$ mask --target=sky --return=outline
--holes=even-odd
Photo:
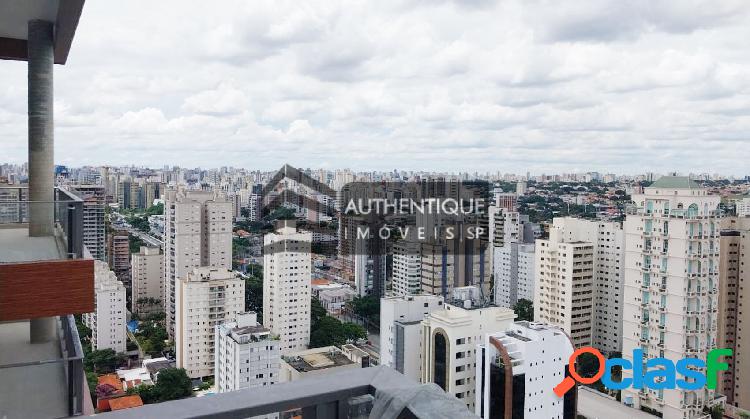
[[[130,0],[86,2],[67,65],[55,67],[56,163],[74,166],[108,164],[113,165],[211,167],[230,166],[273,171],[286,162],[298,167],[368,170],[419,170],[518,173],[602,172],[629,173],[681,171],[748,175],[750,145],[750,2],[742,0],[592,0],[399,0],[244,1]],[[0,61],[0,161],[19,163],[26,160],[26,63]]]

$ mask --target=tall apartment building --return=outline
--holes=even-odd
[[[486,244],[479,240],[473,239],[453,239],[421,243],[421,284],[422,292],[435,295],[450,296],[455,288],[467,286],[481,286],[485,293],[489,292],[490,278],[491,271],[489,267],[491,255],[486,248]]]
[[[164,248],[165,300],[166,316],[169,335],[174,338],[175,314],[175,290],[177,281],[184,279],[193,268],[204,267],[231,269],[232,247],[232,205],[219,193],[203,191],[184,191],[168,191],[166,195],[164,214]]]
[[[140,188],[137,182],[129,179],[120,181],[117,185],[117,202],[122,209],[134,209],[139,208],[139,194]]]
[[[257,314],[253,312],[243,312],[237,314],[236,321],[226,322],[216,327],[215,342],[215,367],[214,378],[217,392],[221,393],[275,384],[279,381],[280,369],[280,362],[279,341],[274,339],[269,330],[257,322]]]
[[[747,390],[750,385],[750,372],[747,368],[750,363],[750,330],[747,325],[750,324],[750,309],[746,306],[750,298],[750,290],[747,285],[750,281],[750,217],[731,217],[723,220],[720,235],[719,289],[717,343],[717,348],[732,348],[733,356],[724,360],[729,364],[729,369],[722,374],[719,384],[721,393],[727,397],[726,404],[750,411],[750,394]]]
[[[522,321],[511,324],[507,330],[495,333],[486,334],[483,341],[478,344],[476,355],[477,373],[475,414],[483,419],[504,418],[548,418],[573,419],[577,418],[576,405],[577,388],[572,388],[561,400],[552,390],[566,376],[569,359],[574,349],[569,337],[559,329],[543,324]]]
[[[535,279],[535,245],[531,243],[511,243],[505,246],[494,248],[494,263],[495,291],[494,299],[496,306],[512,308],[520,299],[534,301]]]
[[[292,222],[282,226],[275,231],[264,236],[263,324],[280,337],[280,349],[282,354],[306,349],[310,338],[311,276],[311,245],[312,235],[308,232],[298,232]]]
[[[164,264],[163,260],[164,256],[158,247],[151,247],[141,246],[139,252],[131,255],[131,276],[132,280],[131,303],[131,312],[139,314],[145,314],[163,310],[165,298],[164,279]]]
[[[536,281],[534,299],[534,317],[535,321],[549,324],[560,328],[570,335],[576,348],[592,345],[593,301],[594,246],[590,243],[582,241],[565,242],[560,230],[553,229],[548,240],[537,240],[535,248],[535,263]]]
[[[443,297],[432,295],[423,294],[421,295],[404,295],[382,298],[380,306],[380,364],[389,366],[417,382],[421,379],[422,357],[421,343],[422,320],[433,311],[443,308]]]
[[[99,261],[95,261],[95,281],[94,285],[95,297],[95,311],[83,315],[84,324],[92,330],[92,349],[96,350],[111,349],[119,353],[126,352],[126,290],[123,284],[110,269],[106,263]]]
[[[624,225],[626,250],[625,257],[625,286],[623,316],[623,358],[632,362],[632,350],[642,350],[645,358],[665,357],[674,360],[690,357],[705,359],[709,350],[717,346],[716,330],[717,326],[719,274],[720,226],[719,197],[710,195],[695,182],[686,177],[666,176],[656,181],[641,194],[633,194],[633,200],[637,208],[627,215]],[[622,391],[622,402],[629,406],[651,408],[661,413],[665,419],[701,417],[704,407],[716,403],[715,391],[705,388],[698,390],[671,389],[657,390],[641,390],[629,388]],[[632,377],[632,370],[623,370],[623,378]]]
[[[736,201],[736,215],[739,217],[746,217],[750,216],[750,197],[740,199]]]
[[[397,242],[393,245],[392,292],[396,295],[409,295],[421,293],[421,247],[419,242],[413,241],[402,240]]]
[[[490,205],[487,210],[489,222],[489,230],[488,234],[490,246],[497,247],[501,247],[505,245],[505,214],[506,210],[495,205]]]
[[[116,230],[107,236],[107,255],[110,268],[114,271],[118,278],[126,284],[130,284],[130,262],[129,239],[129,235],[127,231],[123,230]]]
[[[100,185],[74,185],[69,187],[69,191],[83,200],[83,240],[85,245],[95,260],[106,261],[105,214],[106,197],[104,186]]]
[[[582,241],[593,245],[593,304],[592,345],[604,353],[622,352],[622,304],[624,293],[624,256],[625,252],[624,233],[620,223],[595,220],[588,220],[570,217],[554,218],[551,229],[558,232],[565,242]]]
[[[199,378],[214,375],[214,355],[216,326],[230,320],[236,319],[238,313],[244,312],[245,296],[245,282],[230,270],[224,268],[198,267],[189,272],[185,277],[177,281],[175,339],[176,364],[178,368],[184,368],[190,378]]]
[[[445,304],[443,309],[433,311],[422,322],[422,383],[435,383],[448,393],[453,395],[465,403],[470,411],[475,411],[476,391],[476,345],[484,341],[485,334],[507,330],[516,316],[511,309],[492,306],[478,306],[468,299],[464,306]]]

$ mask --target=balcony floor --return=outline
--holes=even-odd
[[[24,224],[6,225],[0,226],[0,263],[13,263],[33,261],[66,259],[67,255],[63,250],[60,241],[55,236],[37,237],[29,237],[28,232],[28,227]]]
[[[3,385],[0,395],[0,418],[14,419],[19,418],[56,418],[68,416],[67,386],[64,366],[61,362],[27,366],[5,368],[1,365],[57,359],[61,358],[60,340],[37,344],[29,344],[29,321],[0,323],[0,381]]]

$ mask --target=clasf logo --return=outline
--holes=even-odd
[[[633,350],[632,362],[622,358],[613,358],[606,360],[602,354],[596,349],[589,346],[576,350],[569,359],[569,375],[553,389],[557,396],[561,397],[574,386],[576,382],[583,384],[592,384],[600,379],[606,388],[614,390],[620,390],[630,387],[637,389],[645,388],[654,389],[671,389],[680,388],[686,390],[696,390],[705,387],[709,389],[717,389],[717,372],[728,369],[728,363],[718,361],[720,357],[731,357],[733,353],[732,349],[714,349],[709,352],[706,361],[696,358],[687,358],[674,362],[665,358],[655,358],[647,360],[644,367],[644,357],[642,349]],[[599,369],[593,377],[583,377],[578,374],[575,368],[575,363],[578,357],[584,353],[589,353],[595,356],[599,362]],[[612,369],[617,366],[625,370],[632,370],[632,378],[624,378],[620,381],[613,381],[612,376]],[[700,370],[705,369],[705,373]]]

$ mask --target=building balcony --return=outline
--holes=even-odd
[[[4,418],[63,417],[93,414],[93,407],[83,367],[83,352],[73,315],[57,317],[56,339],[41,343],[30,344],[29,320],[0,323],[0,381],[6,384],[0,392],[0,410]]]
[[[244,418],[281,412],[296,411],[305,419],[341,419],[353,417],[381,417],[387,408],[400,410],[398,417],[411,418],[452,418],[463,419],[476,418],[460,400],[432,385],[419,385],[394,370],[384,366],[375,367],[347,370],[318,377],[311,377],[300,380],[233,392],[216,394],[206,398],[191,398],[143,406],[138,408],[100,414],[103,419],[158,417],[181,418],[217,417],[226,418]],[[402,407],[400,397],[403,393],[415,395]]]
[[[94,311],[94,262],[83,244],[83,201],[63,190],[55,190],[54,202],[30,202],[26,200],[26,188],[2,187],[0,194],[0,380],[7,384],[0,393],[0,416],[11,418],[40,417],[63,417],[92,413],[91,403],[82,365],[83,354],[73,315]],[[50,214],[53,228],[50,236],[29,236],[29,215],[37,211]],[[52,335],[48,333],[42,341],[31,343],[31,320],[51,318],[54,331]]]

